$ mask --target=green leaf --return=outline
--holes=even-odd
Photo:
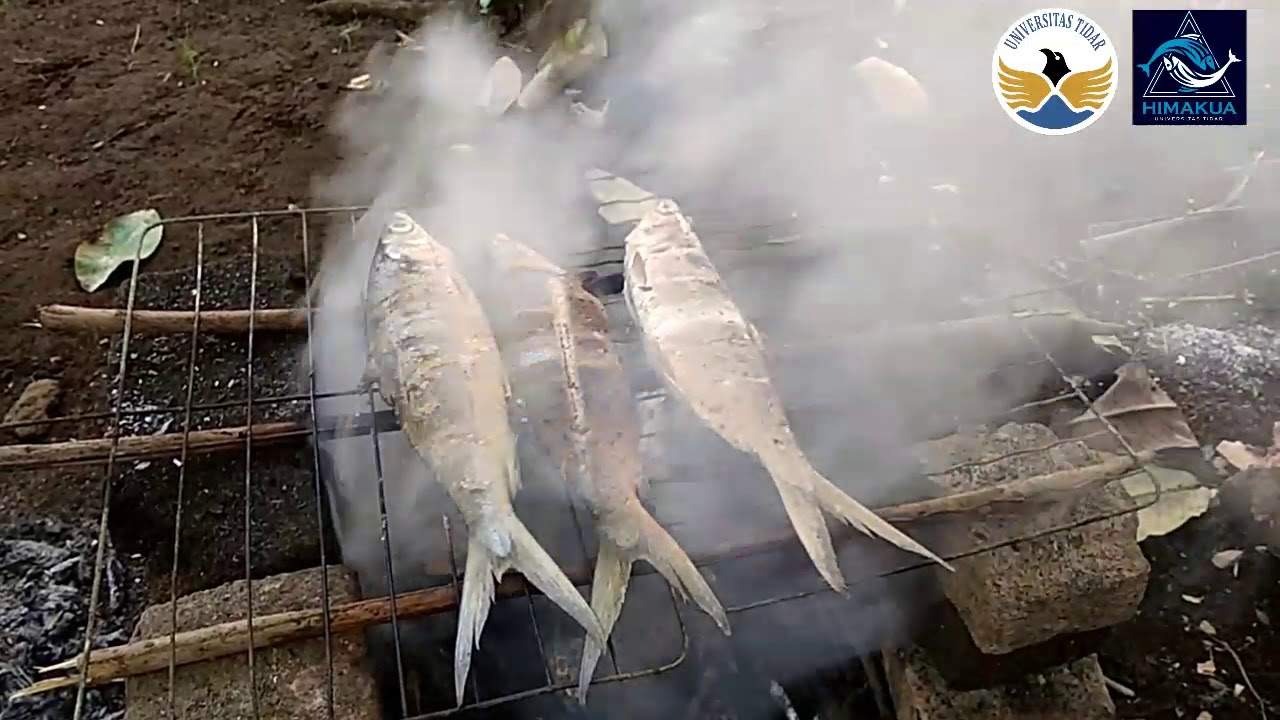
[[[97,290],[119,266],[136,258],[145,259],[150,257],[156,250],[162,238],[163,226],[157,224],[162,220],[159,214],[155,209],[146,209],[119,216],[109,221],[96,241],[80,243],[75,250],[75,273],[80,284],[88,293]]]

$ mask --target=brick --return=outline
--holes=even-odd
[[[1029,675],[1016,682],[987,689],[960,691],[951,689],[929,662],[924,652],[915,646],[905,649],[886,652],[884,657],[886,673],[896,709],[896,720],[968,720],[975,718],[991,720],[1108,720],[1115,717],[1115,707],[1108,692],[1095,654],[1041,673]]]
[[[1150,568],[1136,541],[1136,517],[1131,512],[971,556],[955,562],[956,573],[939,570],[943,590],[958,613],[979,651],[996,656],[1061,636],[1112,627],[1133,617],[1144,594]],[[994,516],[970,523],[965,529],[969,546],[987,546],[1132,508],[1132,501],[1117,481],[1073,501],[1014,515]],[[1096,463],[1098,455],[1077,442],[1057,446],[1047,451],[1030,452],[945,474],[938,481],[950,491],[962,491]],[[1008,424],[995,431],[956,435],[928,444],[929,469],[1000,457],[1049,445],[1058,439],[1045,426]]]
[[[244,654],[176,668],[173,692],[175,716],[169,713],[169,679],[167,670],[129,679],[126,683],[126,720],[168,720],[172,718],[211,720],[313,720],[326,714],[326,671],[325,641],[319,637],[255,651],[254,671],[258,698],[256,717],[250,692],[248,659]],[[364,671],[365,643],[362,631],[335,635],[332,642],[335,717],[353,720],[380,720],[381,712],[373,679]],[[322,596],[322,569],[314,569],[273,576],[252,582],[254,616],[319,607]],[[177,599],[177,629],[183,631],[246,618],[247,610],[245,582],[241,580]],[[170,602],[146,608],[134,632],[134,641],[167,635],[170,630]],[[330,601],[335,604],[358,600],[354,579],[345,569],[333,565],[329,570]]]

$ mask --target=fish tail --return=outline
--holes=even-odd
[[[846,586],[819,501],[813,491],[812,477],[816,474],[808,461],[798,449],[794,448],[787,452],[761,459],[772,478],[797,537],[824,580],[837,592],[845,593]]]
[[[606,634],[610,634],[622,608],[628,586],[633,563],[640,559],[647,560],[682,597],[690,598],[709,615],[726,635],[730,634],[728,618],[721,604],[693,562],[677,542],[643,507],[636,505],[630,520],[638,526],[640,534],[635,547],[625,549],[602,532],[593,579],[591,605]],[[587,690],[605,646],[588,637],[584,647],[579,679],[579,701],[585,704]]]
[[[473,650],[478,647],[480,635],[486,622],[495,592],[495,568],[494,557],[486,546],[473,535],[468,542],[467,558],[459,607],[458,626],[455,642],[454,663],[456,702],[461,706]]]
[[[518,518],[511,513],[505,527],[510,536],[512,544],[510,564],[547,597],[582,626],[591,637],[603,642],[606,636],[597,618],[579,591]]]
[[[610,634],[621,610],[629,583],[631,568],[634,560],[620,546],[601,538],[592,581],[591,606],[606,637]],[[604,648],[604,643],[589,636],[585,641],[579,674],[578,697],[580,703],[585,705],[587,691]]]
[[[1239,57],[1235,56],[1233,50],[1229,49],[1228,52],[1228,63],[1235,62],[1239,62]]]
[[[1139,64],[1137,66],[1145,75],[1150,76],[1150,68],[1151,62]]]
[[[895,527],[866,507],[855,500],[816,471],[812,469],[814,494],[819,500],[822,506],[845,522],[866,534],[878,537],[902,549],[922,556],[952,571],[954,567],[923,545]]]

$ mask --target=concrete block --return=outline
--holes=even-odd
[[[326,715],[327,694],[325,640],[319,638],[258,650],[254,654],[254,672],[257,697],[256,716],[250,689],[248,655],[240,655],[176,668],[174,683],[174,713],[170,714],[168,670],[129,679],[126,684],[126,720],[171,720],[176,718],[210,720],[314,720]],[[381,712],[373,680],[364,669],[365,643],[362,631],[333,636],[332,651],[335,717],[353,720],[380,720]],[[254,616],[319,607],[322,596],[322,569],[315,569],[273,576],[252,582]],[[247,593],[243,579],[177,599],[177,630],[183,631],[246,618]],[[134,632],[134,640],[162,637],[170,633],[170,602],[146,608]],[[357,600],[355,581],[345,569],[335,565],[329,568],[330,601],[335,604]]]
[[[998,656],[1064,635],[1110,627],[1132,618],[1144,594],[1150,568],[1136,541],[1136,516],[1128,513],[1006,546],[956,561],[956,573],[939,572],[943,588],[968,630],[978,651]],[[962,491],[1096,463],[1097,455],[1078,442],[1036,451],[1058,440],[1045,426],[1008,424],[995,431],[955,435],[928,444],[928,467],[934,471],[957,464],[996,460],[950,472],[937,479],[950,491]],[[1062,503],[1017,515],[993,516],[967,525],[970,546],[988,546],[1131,508],[1132,501],[1118,482],[1092,492],[1073,503]]]
[[[1115,706],[1108,693],[1096,656],[1092,655],[1041,673],[1029,675],[1016,682],[987,689],[968,691],[957,691],[949,688],[918,647],[886,652],[884,660],[897,720],[1067,720],[1108,720],[1115,717]]]

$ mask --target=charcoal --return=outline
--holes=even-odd
[[[36,680],[36,668],[67,660],[82,649],[97,547],[95,528],[67,526],[50,521],[0,527],[0,719],[57,720],[73,717],[76,688],[11,701],[8,696]],[[94,648],[127,641],[129,624],[136,607],[126,572],[108,545],[95,627]],[[115,720],[122,716],[124,704],[123,689],[119,685],[88,689],[81,715],[82,720]]]

